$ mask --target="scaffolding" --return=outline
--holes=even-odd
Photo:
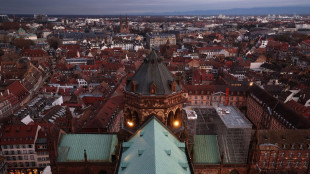
[[[187,131],[189,134],[189,144],[195,140],[195,135],[218,135],[218,141],[220,154],[223,155],[224,163],[233,164],[241,164],[247,162],[248,152],[251,136],[252,125],[240,111],[236,107],[219,105],[214,107],[212,106],[207,107],[195,106],[190,106],[185,108],[184,111],[189,110],[192,112],[186,112],[187,116]],[[195,119],[188,119],[192,117],[189,115],[196,115]]]

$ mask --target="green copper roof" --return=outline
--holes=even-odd
[[[185,151],[185,143],[181,142],[175,137],[165,128],[163,124],[158,121],[156,117],[154,117],[143,127],[127,142],[123,142],[123,151],[121,160],[118,172],[120,174],[181,174],[187,174],[191,173],[190,167],[188,163],[187,158]]]
[[[57,162],[75,162],[84,161],[84,149],[86,150],[87,160],[90,161],[107,162],[105,161],[111,162],[111,155],[115,153],[115,147],[117,144],[117,135],[109,134],[63,134],[61,137],[60,142],[58,146],[58,155]]]
[[[194,150],[193,163],[196,164],[219,164],[220,162],[220,157],[219,152],[217,139],[217,135],[196,135],[195,138]]]

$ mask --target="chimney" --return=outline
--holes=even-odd
[[[226,88],[225,102],[225,106],[228,106],[229,100],[229,88]]]

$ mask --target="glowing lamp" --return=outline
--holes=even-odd
[[[134,123],[129,121],[127,123],[131,128],[134,124]]]
[[[175,120],[177,121],[174,121],[173,125],[176,127],[178,127],[180,125],[179,121]]]

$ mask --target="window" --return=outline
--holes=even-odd
[[[28,160],[28,155],[24,155],[24,159],[27,160]]]
[[[273,168],[275,166],[275,162],[273,161],[271,165],[272,165]]]
[[[292,162],[288,161],[287,166],[290,167],[291,163]]]
[[[298,167],[299,166],[299,162],[297,160],[295,167]]]
[[[203,99],[203,96],[201,96],[201,99]]]
[[[299,157],[301,157],[301,153],[299,151],[298,156]]]
[[[32,155],[30,155],[30,159],[33,160],[34,160],[34,156]]]
[[[22,156],[18,156],[18,160],[23,160]]]
[[[23,150],[23,154],[27,154],[27,150]]]
[[[28,148],[32,148],[32,145],[30,144],[29,143]]]
[[[282,152],[281,155],[281,157],[284,157],[284,152]]]
[[[6,149],[9,147],[7,145],[3,145],[3,148]]]
[[[263,165],[263,169],[265,167],[266,163],[264,160]]]
[[[279,166],[282,166],[283,162],[281,161],[280,160]]]
[[[289,157],[292,158],[293,156],[293,152],[290,152],[290,153]]]
[[[303,167],[307,167],[307,163],[306,160],[303,164]]]

